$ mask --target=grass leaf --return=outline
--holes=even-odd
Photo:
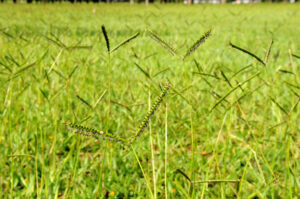
[[[268,46],[268,48],[265,55],[264,62],[266,64],[268,60],[271,50],[271,48],[273,44],[273,40],[272,39]]]
[[[139,36],[140,32],[137,32],[137,33],[125,40],[119,44],[114,48],[111,50],[111,54],[112,53],[118,49],[119,48],[126,44],[132,40]]]
[[[252,53],[247,50],[244,49],[235,45],[230,42],[229,43],[229,44],[231,47],[241,51],[253,57],[257,60],[262,64],[265,65],[265,64],[259,57]]]
[[[300,56],[295,54],[292,54],[292,56],[298,59],[300,59]]]
[[[186,178],[191,184],[192,182],[190,178],[189,178],[187,174],[185,174],[182,170],[178,169],[177,168],[175,172],[179,173],[180,174]]]
[[[286,114],[288,115],[288,112],[276,101],[273,97],[269,96],[269,97],[274,104],[282,111]]]
[[[148,78],[151,79],[151,78],[148,72],[147,72],[140,66],[136,63],[134,63],[137,68]]]
[[[166,49],[174,56],[174,55],[178,55],[176,51],[172,46],[162,39],[156,34],[150,30],[147,30],[151,38],[157,42]]]
[[[215,105],[211,108],[210,112],[212,112],[212,110],[214,110],[220,103],[226,99],[226,97],[228,97],[231,93],[244,84],[251,80],[255,77],[259,75],[261,72],[259,72],[257,73],[246,80],[240,83],[234,87],[226,94],[221,98],[220,99],[216,104],[215,102]]]
[[[79,100],[90,108],[92,108],[92,106],[85,100],[78,95],[75,96],[79,99]]]
[[[20,69],[13,74],[16,75],[17,75],[25,71],[34,66],[36,62],[34,62]]]

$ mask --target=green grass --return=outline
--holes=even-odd
[[[300,191],[299,141],[300,133],[300,112],[298,103],[300,98],[300,20],[300,4],[210,5],[185,6],[181,5],[151,5],[147,8],[143,5],[130,6],[126,4],[101,5],[85,4],[81,5],[61,4],[22,5],[0,4],[0,13],[0,198],[205,198],[296,198]],[[167,82],[173,85],[153,116],[150,125],[129,148],[118,143],[81,136],[67,129],[63,123],[68,121],[108,132],[116,136],[130,140],[136,133],[141,122]],[[106,43],[101,30],[101,25],[105,26],[112,49],[140,31],[140,35],[115,51],[108,57]],[[211,36],[183,61],[181,57],[211,28]],[[149,29],[174,49],[179,56],[174,56],[149,36]],[[228,41],[250,53],[245,53],[228,45]],[[268,59],[264,58],[273,39]],[[268,60],[264,66],[251,53],[263,61]]]

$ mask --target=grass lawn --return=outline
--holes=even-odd
[[[127,4],[57,4],[24,5],[0,4],[0,198],[288,198],[293,199],[299,197],[300,187],[300,107],[300,4],[208,5],[165,5],[157,4],[147,7],[138,4],[131,7]],[[96,139],[91,136],[86,137],[75,133],[81,127],[63,124],[71,122],[105,132]],[[211,28],[211,35],[197,48],[190,48]],[[140,124],[153,104],[158,106],[153,108],[151,122],[146,119],[138,132]],[[105,26],[110,45],[110,54],[101,29],[101,25]],[[163,89],[168,91],[161,101],[156,101]],[[116,49],[119,44],[131,36],[135,36],[127,43]],[[80,134],[91,130],[81,129]],[[169,82],[172,86],[164,87]],[[117,142],[118,138],[126,141]]]

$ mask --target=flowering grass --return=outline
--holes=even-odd
[[[0,198],[245,198],[296,198],[299,191],[299,179],[300,83],[299,75],[300,37],[300,4],[208,5],[151,5],[147,8],[143,5],[111,4],[88,4],[74,5],[64,3],[60,4],[24,5],[0,4],[0,13]],[[156,103],[160,104],[145,127],[129,148],[119,143],[110,142],[109,139],[135,138],[145,115]],[[93,127],[89,130],[92,135],[103,132],[108,138],[104,140],[72,133],[65,125],[67,121],[74,122],[73,128],[86,133],[85,127]],[[155,101],[165,89],[160,87],[168,82],[172,85],[163,101]],[[179,55],[189,54],[184,60],[170,54],[167,44]],[[107,45],[101,29],[102,24],[106,30],[111,48],[107,49]],[[212,30],[212,34],[203,43],[201,39],[206,30]],[[165,45],[160,45],[157,38],[163,39]],[[151,37],[148,30],[156,35]],[[229,40],[235,47],[228,45]]]

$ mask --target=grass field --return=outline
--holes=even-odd
[[[220,5],[199,5],[190,7],[182,5],[151,5],[147,8],[143,5],[111,4],[88,4],[20,5],[0,4],[0,11],[0,161],[0,198],[291,198],[298,198],[300,190],[300,153],[300,110],[298,105],[300,98],[300,4]],[[106,139],[100,140],[75,134],[64,122],[71,122],[107,132],[128,140],[134,137],[141,122],[167,82],[171,83],[169,91],[153,115],[152,120],[141,136],[128,145]],[[138,36],[108,55],[105,39],[101,30],[101,25],[105,26],[112,49],[125,39],[139,32]],[[212,35],[184,60],[180,58],[209,29]],[[150,29],[175,49],[180,56],[173,55],[150,35]],[[229,41],[234,45],[247,50],[256,55],[263,63],[248,54],[230,46]]]

